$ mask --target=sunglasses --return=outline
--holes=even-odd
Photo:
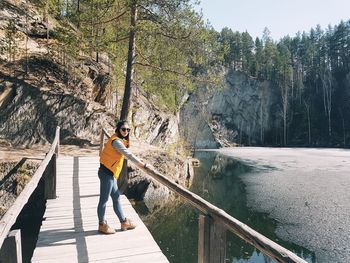
[[[130,128],[120,128],[123,132],[127,132],[125,131],[130,132]]]

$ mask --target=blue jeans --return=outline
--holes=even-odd
[[[114,178],[112,174],[107,172],[103,169],[100,167],[98,171],[98,176],[100,180],[100,194],[99,201],[97,209],[97,211],[99,223],[103,223],[105,220],[105,215],[106,205],[109,198],[109,196],[111,196],[113,203],[113,207],[114,211],[118,218],[121,223],[125,221],[125,217],[122,210],[120,200],[120,194],[118,189],[117,182]]]

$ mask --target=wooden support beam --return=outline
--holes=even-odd
[[[220,222],[213,220],[210,216],[206,215],[199,215],[199,230],[198,253],[198,263],[225,263],[226,253],[226,230],[224,226]]]
[[[19,229],[9,232],[3,243],[0,252],[0,263],[22,263],[22,258],[21,237],[21,231]]]
[[[209,243],[210,245],[209,251],[210,255],[210,263],[225,263],[226,253],[226,230],[224,226],[219,222],[215,220],[211,220],[210,229],[210,239]]]
[[[198,263],[207,263],[209,262],[209,258],[210,244],[209,245],[210,237],[210,218],[209,216],[200,214],[199,217],[199,229],[198,250]]]
[[[55,133],[55,137],[54,141],[52,145],[54,145],[54,151],[56,155],[56,158],[58,158],[60,149],[60,127],[58,126],[57,125]]]
[[[103,129],[102,129],[100,137],[100,144],[99,151],[100,155],[103,149],[104,143],[104,136],[105,134]]]
[[[56,163],[57,159],[56,157],[56,153],[55,152],[52,156],[51,160],[46,168],[45,173],[44,179],[45,181],[45,199],[55,199],[56,197],[56,183],[57,167]]]

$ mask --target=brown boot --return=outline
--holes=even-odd
[[[137,226],[133,224],[130,220],[131,219],[126,218],[124,222],[122,223],[121,224],[121,229],[122,231],[134,229]]]
[[[106,221],[102,224],[100,222],[98,229],[99,232],[105,234],[114,234],[115,232],[115,230],[108,225]]]

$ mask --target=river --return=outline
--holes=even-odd
[[[223,209],[231,215],[281,245],[292,251],[309,262],[315,263],[334,262],[350,262],[350,224],[349,220],[350,208],[350,172],[350,151],[335,149],[322,149],[238,147],[218,150],[197,152],[196,156],[201,162],[201,166],[195,170],[195,176],[190,190]],[[180,200],[176,199],[171,204],[149,214],[145,207],[138,206],[138,209],[159,245],[166,255],[171,263],[197,263],[198,212]],[[256,249],[228,233],[227,240],[227,262],[272,262]]]

